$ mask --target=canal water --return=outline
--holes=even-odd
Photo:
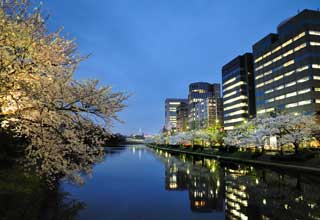
[[[285,170],[279,170],[222,162],[211,159],[181,154],[174,155],[164,151],[151,149],[141,145],[119,148],[108,148],[105,158],[101,163],[95,165],[91,176],[85,176],[85,184],[81,186],[76,186],[66,182],[61,182],[59,189],[54,191],[46,189],[38,178],[31,176],[25,176],[23,172],[12,168],[0,169],[0,220],[143,220],[221,220],[225,219],[258,220],[274,219],[285,220],[320,220],[320,175],[312,175],[297,171],[289,172]]]
[[[288,172],[284,170],[274,170],[230,163],[224,163],[211,159],[188,156],[183,154],[173,155],[163,151],[150,149],[144,146],[133,146],[124,148],[112,148],[108,150],[105,160],[95,167],[91,177],[86,178],[85,186],[78,187],[65,183],[61,185],[61,190],[69,193],[71,198],[84,204],[83,209],[77,213],[76,219],[87,220],[187,220],[250,219],[254,220],[275,219],[287,220],[296,219],[320,219],[320,176],[303,174],[302,172]]]

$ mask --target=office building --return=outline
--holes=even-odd
[[[246,121],[255,116],[256,112],[255,95],[254,79],[253,70],[253,57],[251,53],[247,53],[237,57],[222,67],[223,99],[224,121],[224,130],[232,130],[238,125]]]
[[[181,105],[182,103],[187,104],[189,100],[185,99],[169,98],[165,100],[165,130],[168,131],[176,131],[177,125],[177,107]]]
[[[195,107],[196,111],[196,116],[198,123],[198,127],[203,128],[211,127],[215,125],[216,124],[223,125],[223,109],[222,98],[219,98],[209,97],[207,98],[206,98],[200,102],[196,103]]]
[[[202,102],[206,99],[211,98],[216,99],[221,97],[220,92],[220,84],[212,84],[205,82],[197,82],[195,83],[191,83],[189,86],[188,105],[189,104],[188,116],[188,120],[189,128],[192,129],[196,129],[200,127],[200,124],[199,117],[197,117],[197,110],[196,106],[197,104]]]
[[[257,115],[276,111],[280,111],[304,113],[310,113],[319,112],[320,108],[320,11],[304,10],[298,14],[284,21],[278,26],[276,34],[271,33],[253,45],[255,88]]]
[[[177,108],[177,131],[181,132],[189,130],[188,129],[188,104],[183,102]]]

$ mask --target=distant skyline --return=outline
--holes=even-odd
[[[248,0],[236,1],[192,0],[188,1],[178,0],[163,0],[159,1],[143,0],[74,0],[66,1],[59,0],[44,2],[44,10],[50,14],[49,26],[53,31],[62,25],[70,38],[75,38],[82,55],[91,54],[90,58],[81,64],[76,75],[78,79],[93,78],[100,80],[102,85],[111,84],[115,91],[125,91],[133,94],[127,102],[128,107],[118,115],[126,124],[115,124],[114,131],[126,134],[139,132],[139,128],[146,133],[157,133],[164,126],[164,103],[166,98],[187,98],[189,83],[201,81],[221,83],[221,70],[222,66],[240,54],[252,51],[252,45],[269,33],[276,32],[276,27],[286,18],[296,15],[298,10],[309,9],[317,10],[320,6],[319,0],[298,1],[286,0],[273,0],[253,1]]]

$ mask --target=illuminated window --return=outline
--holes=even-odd
[[[284,74],[286,77],[291,75],[296,71],[292,71],[288,72]]]
[[[266,72],[265,71],[264,76],[266,76],[272,73],[272,71],[270,70]]]
[[[223,85],[223,86],[230,83],[235,81],[237,78],[235,77],[232,78],[226,81]]]
[[[238,86],[245,85],[246,83],[242,81],[238,82],[224,89],[224,91],[226,91],[234,88]]]
[[[281,46],[276,47],[273,51],[272,49],[272,53],[274,53],[280,50],[281,48]]]
[[[275,76],[274,81],[275,81],[279,80],[283,78],[283,75],[281,75],[276,77]]]
[[[320,42],[310,42],[310,45],[313,46],[320,46]]]
[[[227,114],[224,115],[225,117],[237,115],[241,114],[245,114],[248,112],[245,110],[240,110]]]
[[[287,46],[293,42],[291,38],[290,40],[287,41],[280,46],[285,47]]]
[[[286,98],[293,97],[291,96],[296,96],[297,94],[297,92],[290,92],[292,93],[287,93],[286,96]]]
[[[294,42],[295,41],[299,39],[304,36],[305,36],[305,32],[303,32],[293,38]]]
[[[283,58],[282,57],[281,55],[277,57],[272,60],[272,62],[275,62]]]
[[[280,90],[284,88],[284,87],[285,86],[281,85],[275,88],[276,90]]]
[[[271,79],[267,81],[266,80],[265,85],[269,84],[273,82],[273,79]]]
[[[293,103],[285,105],[285,108],[290,108],[298,106],[298,104],[296,103]]]
[[[316,93],[317,92],[320,92],[320,88],[315,88]]]
[[[223,104],[227,104],[240,100],[247,99],[247,96],[243,95],[239,96],[228,100],[223,102],[225,103]]]
[[[232,130],[236,127],[232,126],[231,126],[224,127],[224,130]]]
[[[316,80],[320,80],[320,76],[313,76],[313,79]]]
[[[271,93],[275,90],[271,89],[266,91],[265,90],[265,94]]]
[[[305,48],[307,44],[305,43],[304,43],[300,45],[295,48],[294,49],[295,52],[300,50],[301,49]]]
[[[242,102],[244,103],[239,103],[228,107],[224,108],[225,111],[236,108],[242,107],[246,107],[247,105],[247,103]]]
[[[315,35],[320,36],[320,32],[318,31],[309,31],[310,36],[311,35]]]
[[[320,99],[316,99],[315,102],[316,103],[320,103]]]
[[[261,74],[257,76],[256,77],[255,79],[257,80],[263,77],[264,75],[265,74]]]
[[[267,99],[266,102],[269,103],[274,101],[274,98],[270,98],[272,99]]]
[[[279,96],[278,96],[274,99],[277,100],[281,100],[285,98],[285,96],[283,95]]]
[[[309,77],[305,77],[300,79],[296,82],[298,83],[302,83],[309,80]],[[320,78],[320,77],[319,76],[319,78]]]
[[[285,86],[286,88],[292,86],[296,84],[296,82],[294,80],[293,82],[287,83]]]
[[[298,91],[299,96],[300,94],[304,94],[309,92],[312,90],[309,88],[307,89],[306,89]]]
[[[302,101],[298,102],[299,107],[300,106],[310,104],[312,103],[312,100],[304,100],[306,101]]]
[[[320,69],[320,65],[318,64],[312,64],[312,68],[316,69]]]
[[[287,52],[283,54],[283,57],[285,57],[293,53],[293,50],[291,50],[287,51]]]
[[[309,66],[307,65],[302,67],[301,67],[296,70],[297,72],[301,72],[309,68]]]
[[[239,122],[245,121],[246,119],[242,117],[238,118],[237,118],[224,121],[225,124]]]
[[[257,85],[256,84],[256,88],[259,88],[265,85],[264,84],[263,82],[261,83]]]
[[[292,64],[294,64],[294,60],[291,60],[283,64],[283,67],[286,67]]]
[[[222,97],[225,98],[226,98],[236,94],[238,92],[236,91],[232,91],[234,92],[227,93],[227,94]],[[239,89],[238,91],[240,91]]]
[[[272,65],[272,61],[269,61],[262,66],[265,67],[266,67],[270,65],[271,63]]]

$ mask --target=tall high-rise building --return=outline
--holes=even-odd
[[[237,57],[222,67],[223,99],[224,121],[224,130],[232,130],[238,125],[251,118],[255,116],[256,111],[255,96],[255,92],[253,70],[253,57],[251,53],[244,53],[246,54]]]
[[[298,14],[284,21],[278,26],[276,34],[270,34],[265,37],[253,45],[255,87],[257,114],[261,114],[274,111],[303,112],[308,113],[319,112],[320,108],[320,11],[304,10]]]
[[[176,125],[177,131],[182,132],[187,130],[188,128],[188,104],[186,103],[181,103],[177,108],[177,127]]]
[[[195,83],[191,83],[189,86],[188,104],[189,104],[188,116],[188,120],[189,128],[192,129],[200,128],[200,122],[199,115],[197,118],[197,104],[200,103],[209,98],[214,99],[214,100],[221,97],[220,92],[220,84],[212,84],[205,82],[197,82]],[[222,116],[218,116],[219,119]],[[199,104],[198,107],[199,109]]]
[[[165,101],[165,130],[170,131],[176,131],[177,125],[177,107],[181,105],[182,103],[187,104],[188,102],[188,100],[186,99],[168,98]]]

